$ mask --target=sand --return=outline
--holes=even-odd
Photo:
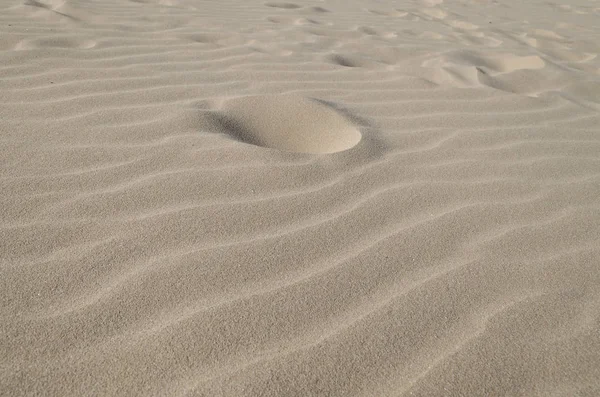
[[[0,396],[600,396],[600,4],[597,0],[549,1],[441,0],[315,0],[283,2],[248,0],[4,0],[0,4]]]

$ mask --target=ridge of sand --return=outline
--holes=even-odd
[[[535,0],[525,2],[417,0],[208,1],[204,0],[8,0],[0,2],[0,396],[45,396],[600,396],[600,27],[597,1],[573,0],[566,6]]]

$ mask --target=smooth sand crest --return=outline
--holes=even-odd
[[[600,10],[593,0],[573,0],[561,5],[541,0],[518,2],[470,0],[308,0],[304,2],[255,0],[7,0],[0,2],[0,396],[202,396],[206,397],[305,396],[599,396],[600,392]]]

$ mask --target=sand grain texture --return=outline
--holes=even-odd
[[[297,2],[170,0],[7,0],[0,2],[0,396],[600,396],[600,4],[597,0],[504,2],[473,0],[376,1],[332,0]]]

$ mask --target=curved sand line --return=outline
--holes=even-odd
[[[524,2],[420,0],[416,2],[258,0],[8,0],[0,5],[0,342],[0,394],[15,396],[200,396],[204,397],[371,396],[597,395],[600,388],[600,207],[600,137],[600,72],[598,12],[587,0],[572,0],[562,7],[535,0]]]

